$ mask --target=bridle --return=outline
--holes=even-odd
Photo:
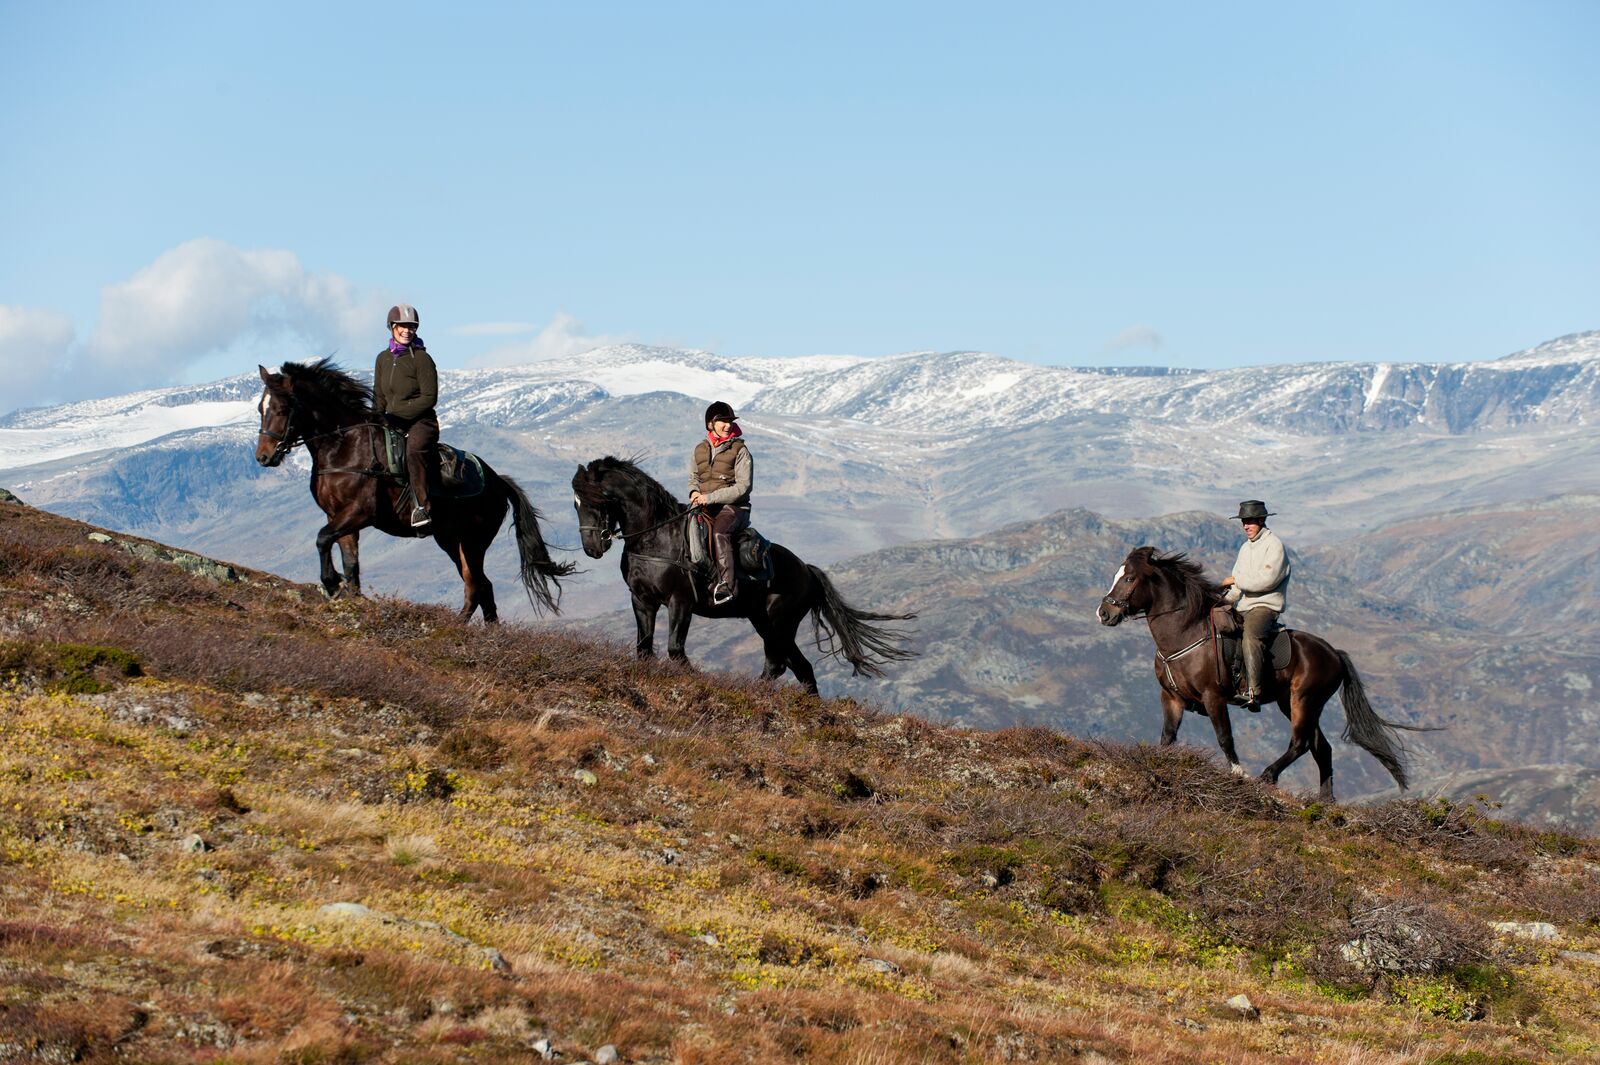
[[[692,517],[700,508],[690,507],[684,511],[654,525],[629,533],[621,531],[619,520],[612,516],[608,507],[606,511],[609,520],[606,526],[579,523],[578,527],[580,531],[594,531],[600,534],[608,549],[615,540],[620,539],[625,543],[629,540],[663,528],[676,522]]]
[[[298,434],[294,427],[294,419],[299,410],[298,405],[291,399],[286,404],[288,411],[283,432],[277,433],[270,431],[266,426],[266,419],[271,407],[271,402],[265,398],[262,402],[259,434],[277,442],[267,464],[271,466],[280,462],[296,444],[305,441],[295,439]]]
[[[266,428],[266,417],[271,405],[264,400],[261,415],[260,435],[277,442],[267,462],[267,466],[275,466],[295,447],[331,436],[342,436],[353,430],[362,428],[381,429],[376,422],[364,422],[353,425],[339,426],[321,433],[305,435],[294,427],[295,416],[301,411],[300,405],[291,399],[286,402],[288,412],[283,432],[277,433]],[[380,471],[375,468],[371,469],[358,467],[332,467],[325,469],[314,470],[314,474],[323,475],[337,473],[360,473],[370,475]]]
[[[1185,608],[1179,606],[1151,614],[1148,608],[1134,608],[1128,599],[1115,597],[1108,591],[1102,598],[1100,602],[1102,606],[1111,606],[1120,610],[1124,620],[1145,619],[1162,616]]]

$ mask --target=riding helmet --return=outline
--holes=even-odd
[[[708,429],[714,420],[720,419],[732,422],[738,418],[730,404],[723,401],[715,401],[707,407],[705,413],[705,424]]]
[[[408,325],[414,327],[419,324],[419,315],[415,308],[409,305],[397,305],[390,308],[387,318],[388,326],[391,330],[397,325]]]

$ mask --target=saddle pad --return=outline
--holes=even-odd
[[[439,493],[448,498],[471,498],[484,492],[486,480],[481,459],[473,453],[442,443],[439,446]]]

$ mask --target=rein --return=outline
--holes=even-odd
[[[296,447],[308,445],[313,441],[335,436],[343,436],[354,430],[383,428],[376,422],[360,422],[335,428],[308,436],[297,432],[294,426],[295,417],[301,410],[298,404],[290,404],[283,433],[273,432],[265,428],[265,411],[262,417],[263,425],[259,430],[260,435],[276,441],[271,464],[276,465]],[[380,476],[384,471],[375,456],[373,467],[341,467],[313,468],[313,477],[343,473],[356,473],[371,476]]]
[[[618,525],[614,523],[604,527],[579,523],[580,531],[599,531],[608,544],[619,538],[625,543],[631,538],[638,537],[665,527],[677,521],[692,517],[699,508],[691,507],[665,520],[643,529],[632,532],[623,532]],[[642,558],[651,558],[654,556],[636,555]],[[666,559],[656,559],[660,561],[673,561]]]

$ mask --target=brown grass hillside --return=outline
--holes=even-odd
[[[235,584],[194,576],[151,553],[87,539],[88,526],[0,502],[0,1061],[279,1062],[595,1060],[610,1045],[624,1062],[1173,1062],[1494,1063],[1592,1060],[1600,1051],[1600,842],[1490,821],[1469,807],[1399,801],[1372,808],[1321,806],[1223,774],[1207,751],[1090,744],[1043,730],[970,733],[739,678],[634,662],[619,649],[531,627],[460,628],[447,610],[388,600],[325,603],[313,589],[254,572]]]

